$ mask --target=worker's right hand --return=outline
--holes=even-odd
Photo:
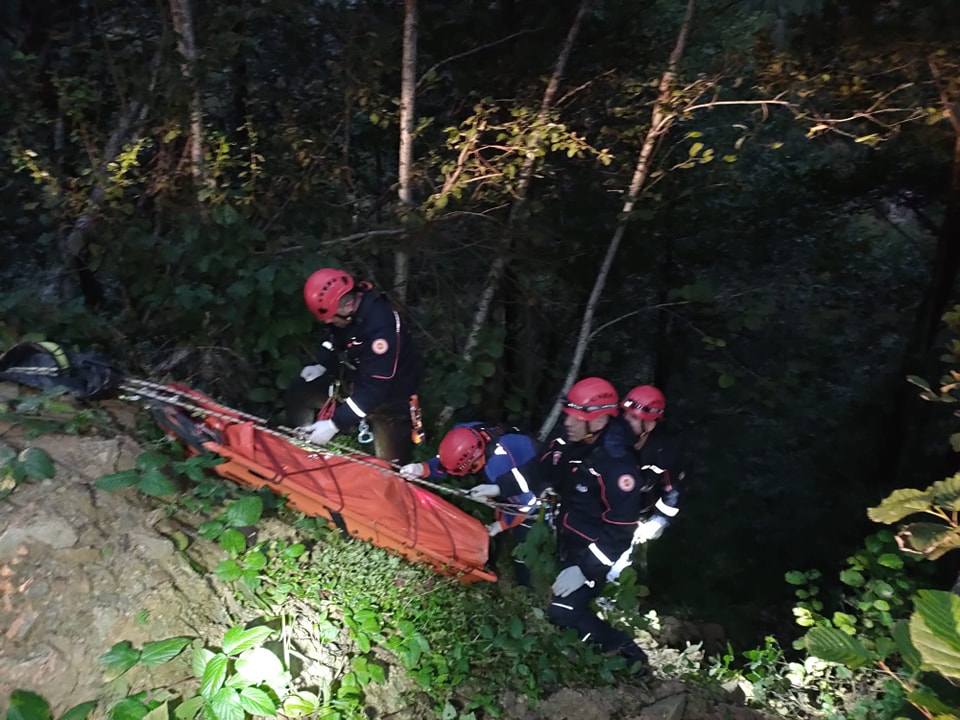
[[[411,463],[401,466],[398,472],[401,476],[408,479],[419,479],[429,477],[429,469],[425,463]]]
[[[490,498],[500,496],[500,487],[496,484],[482,484],[473,487],[468,492],[468,497],[471,499],[483,502],[487,501]]]
[[[310,365],[303,367],[300,373],[300,377],[306,382],[310,382],[320,377],[327,372],[325,366],[318,364]]]

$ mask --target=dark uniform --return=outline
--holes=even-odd
[[[591,600],[601,593],[608,573],[619,558],[629,551],[645,499],[632,447],[634,436],[624,421],[615,418],[602,431],[594,443],[569,443],[562,439],[554,439],[537,464],[536,481],[538,496],[549,484],[559,494],[560,504],[557,522],[559,559],[561,570],[577,565],[587,578],[587,583],[565,597],[552,596],[548,612],[549,620],[560,627],[577,629],[581,640],[594,642],[603,651],[617,651],[631,661],[646,663],[646,656],[629,634],[612,626],[600,619],[590,606]],[[508,475],[497,479],[503,495],[514,494],[516,488]]]
[[[514,506],[512,512],[495,508],[494,517],[501,531],[510,531],[516,546],[525,540],[534,521],[539,505],[537,497],[532,491],[525,474],[536,460],[541,447],[537,440],[514,427],[474,422],[459,424],[453,427],[468,427],[478,431],[485,441],[484,450],[485,461],[482,471],[486,483],[495,484],[500,476],[508,474],[519,491],[506,496],[506,502]],[[515,574],[518,583],[526,587],[531,587],[530,572],[524,562],[513,556]],[[430,478],[446,478],[448,474],[442,466],[438,457],[434,457],[427,464]]]
[[[337,406],[331,418],[341,432],[353,429],[364,419],[368,422],[374,437],[375,453],[378,457],[400,464],[409,462],[412,446],[409,404],[411,395],[418,393],[420,374],[419,358],[409,333],[399,314],[387,297],[367,283],[360,283],[361,301],[349,325],[343,328],[328,326],[317,356],[317,362],[329,370],[326,377],[308,383],[299,378],[288,388],[286,396],[288,423],[294,427],[314,422],[316,412],[328,398],[331,384],[336,379],[330,376],[338,373],[342,391],[349,394]]]
[[[680,487],[685,479],[685,474],[682,468],[679,451],[675,442],[662,424],[658,424],[649,434],[643,446],[635,451],[637,462],[645,481],[645,490],[654,503],[645,507],[641,519],[645,520],[658,515],[669,523],[679,512]]]

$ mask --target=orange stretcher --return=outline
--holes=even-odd
[[[227,460],[212,469],[220,476],[254,490],[265,487],[286,498],[287,505],[309,516],[322,518],[348,536],[368,542],[415,562],[428,563],[439,574],[454,576],[463,583],[498,580],[488,567],[489,537],[485,525],[428,490],[404,480],[384,461],[366,454],[335,454],[299,447],[277,433],[270,432],[231,409],[190,388],[176,384],[166,386],[209,413],[193,414],[175,405],[159,404],[151,408],[158,423],[166,432],[182,442],[193,455],[207,450]]]

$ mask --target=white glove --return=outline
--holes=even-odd
[[[299,427],[295,429],[300,433],[307,436],[308,442],[315,445],[323,445],[330,441],[339,430],[332,420],[321,420],[309,425]]]
[[[500,487],[496,484],[483,484],[472,487],[468,492],[468,498],[479,501],[485,501],[492,497],[496,497],[500,495]]]
[[[486,527],[488,534],[491,538],[501,533],[504,529],[502,525],[499,521],[495,521],[485,526]]]
[[[417,479],[429,477],[429,468],[423,463],[411,463],[402,466],[398,471],[401,476],[408,479]]]
[[[561,571],[555,580],[552,585],[552,592],[559,597],[566,597],[574,592],[588,582],[584,574],[578,565],[573,565]]]
[[[659,538],[669,523],[667,519],[657,514],[652,517],[639,523],[634,535],[634,543],[641,544]]]
[[[320,377],[326,373],[326,368],[322,365],[317,364],[313,365],[304,366],[300,373],[300,377],[306,382],[310,382]]]

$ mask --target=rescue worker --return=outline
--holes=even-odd
[[[679,487],[685,478],[676,444],[660,423],[664,416],[666,405],[664,394],[654,385],[641,385],[630,390],[621,403],[622,415],[636,437],[633,446],[645,493],[645,504],[633,540],[633,547],[658,539],[679,511]],[[632,560],[632,553],[627,553],[615,563],[607,579],[615,581]]]
[[[495,484],[500,475],[511,474],[518,491],[506,498],[507,503],[515,507],[515,513],[496,507],[494,511],[495,521],[486,526],[491,539],[508,530],[516,545],[524,541],[535,518],[535,513],[539,506],[537,497],[531,490],[523,469],[538,456],[539,442],[514,427],[475,422],[456,425],[441,439],[437,455],[425,463],[410,463],[400,468],[400,474],[409,478],[442,478],[448,475],[458,477],[482,472],[489,484]],[[530,571],[522,561],[514,557],[515,576],[519,584],[530,588]]]
[[[372,433],[376,457],[399,464],[409,462],[412,446],[410,411],[411,396],[417,394],[420,378],[419,359],[410,335],[400,315],[386,296],[366,282],[357,283],[351,275],[339,269],[323,268],[310,275],[303,288],[305,305],[326,328],[315,363],[305,366],[286,392],[287,422],[304,434],[311,443],[323,446],[339,432],[353,429],[366,423]],[[338,381],[345,396],[329,417],[317,417],[317,411],[326,406]]]
[[[559,512],[557,522],[560,571],[553,583],[548,615],[551,622],[562,628],[574,628],[582,641],[593,642],[604,652],[621,654],[637,673],[649,673],[646,655],[629,634],[601,620],[591,607],[591,601],[600,595],[609,572],[617,560],[630,549],[643,505],[640,477],[633,454],[634,435],[619,417],[618,393],[606,379],[590,376],[575,383],[563,400],[563,436],[555,438],[527,476],[533,481],[532,490],[539,496],[549,485],[559,494]],[[480,485],[471,489],[471,497],[478,499],[515,493],[518,488],[511,474],[498,476],[496,486]]]

